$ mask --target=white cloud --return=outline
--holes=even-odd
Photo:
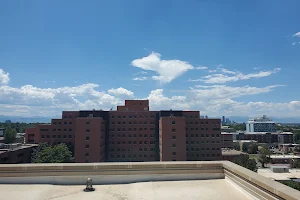
[[[209,73],[214,73],[218,71],[219,70],[208,70]]]
[[[5,70],[1,69],[0,70],[0,84],[4,85],[8,84],[9,80],[10,81],[9,75],[10,74],[3,71]]]
[[[148,80],[148,77],[135,77],[131,80],[137,81],[141,81]]]
[[[300,32],[298,32],[294,34],[293,37],[300,37]]]
[[[212,83],[219,83],[234,82],[240,80],[246,80],[254,78],[259,78],[269,76],[280,71],[282,69],[278,68],[275,68],[275,69],[267,71],[262,71],[254,73],[246,74],[242,74],[244,73],[237,72],[232,76],[230,76],[222,74],[216,74],[208,75],[201,78],[203,79],[197,79],[200,81],[211,84]],[[229,71],[227,71],[227,73],[230,72],[231,74],[235,72]],[[196,80],[192,80],[190,81],[194,81]]]
[[[229,70],[224,68],[220,68],[221,70],[221,72],[229,74],[236,74],[239,72],[231,71]]]
[[[138,72],[132,75],[134,76],[147,74],[147,72],[145,71],[140,71],[142,72]]]
[[[131,64],[132,66],[140,68],[144,70],[149,70],[154,71],[160,75],[158,76],[154,76],[153,79],[161,81],[163,83],[168,83],[185,73],[185,72],[194,68],[192,65],[187,62],[178,60],[161,60],[161,54],[152,52],[151,54],[145,57],[138,59],[132,61]]]
[[[209,68],[205,66],[199,66],[194,69],[200,70],[204,70]]]
[[[177,92],[181,95],[175,95],[173,94],[166,96],[163,89],[158,89],[149,91],[149,95],[145,95],[145,99],[149,99],[150,103],[150,110],[180,109],[185,110],[200,110],[202,114],[206,114],[210,116],[235,115],[251,116],[265,114],[272,116],[289,117],[295,116],[300,117],[300,101],[292,101],[281,103],[256,101],[258,102],[247,102],[237,101],[242,97],[246,97],[251,95],[264,94],[271,92],[283,85],[271,85],[264,87],[254,87],[248,86],[236,87],[232,87],[224,85],[196,85],[189,90],[173,91],[170,92]],[[7,85],[0,85],[0,115],[30,116],[59,116],[63,110],[76,110],[99,109],[107,110],[118,105],[123,105],[125,99],[137,99],[137,96],[131,91],[122,87],[109,89],[108,91],[99,90],[99,84],[88,83],[72,87],[44,88],[37,87],[30,85],[25,85],[21,87],[14,87]],[[152,79],[161,80],[163,76],[154,76]]]
[[[110,89],[109,88],[108,93],[114,95],[118,97],[121,97],[123,99],[132,99],[134,98],[134,94],[133,92],[121,87],[120,88],[114,89]]]

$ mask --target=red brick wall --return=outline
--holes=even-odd
[[[160,161],[185,161],[186,159],[186,130],[185,125],[186,125],[184,117],[161,117],[159,121],[159,139],[160,157]]]
[[[76,121],[75,144],[75,162],[103,162],[105,158],[105,121],[101,118],[77,118]]]
[[[155,118],[156,112],[152,112],[136,111],[133,112],[129,111],[112,111],[109,115],[109,139],[109,144],[108,161],[156,161],[155,150],[155,133],[156,123]]]

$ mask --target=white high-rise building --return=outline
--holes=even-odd
[[[251,118],[250,118],[246,124],[246,131],[249,132],[276,132],[276,125],[272,120],[272,119],[266,117],[266,115],[261,116],[263,117]]]

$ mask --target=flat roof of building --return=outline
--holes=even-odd
[[[288,173],[275,173],[268,168],[259,168],[257,172],[258,174],[273,180],[290,180],[292,178],[300,178],[300,169],[290,169]]]
[[[248,193],[232,181],[227,178],[225,179],[205,180],[181,181],[144,182],[127,184],[97,185],[94,185],[95,191],[93,192],[83,192],[85,185],[50,185],[46,184],[40,185],[14,185],[16,184],[10,185],[5,184],[0,185],[0,190],[1,196],[7,199],[40,200],[43,199],[72,200],[94,200],[98,199],[117,200],[121,199],[126,200],[154,200],[152,199],[161,200],[170,199],[175,200],[180,199],[199,200],[197,199],[218,200],[251,200],[256,198]]]
[[[296,159],[300,159],[300,156],[294,155],[271,155],[270,158],[275,159],[291,159],[295,158]]]
[[[3,153],[10,151],[17,151],[17,150],[29,148],[36,147],[39,145],[37,144],[24,144],[20,146],[15,148],[9,149],[0,149],[0,154]]]
[[[222,149],[222,155],[236,155],[247,154],[245,153],[240,151],[234,150],[230,150]]]

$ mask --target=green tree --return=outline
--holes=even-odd
[[[64,143],[58,144],[59,145],[50,146],[46,143],[41,143],[38,148],[33,152],[32,157],[32,162],[35,163],[68,163],[73,161],[72,153]]]
[[[240,144],[238,143],[234,143],[233,145],[233,149],[240,151]]]
[[[260,151],[260,155],[258,161],[259,159],[259,162],[263,165],[261,166],[265,167],[265,164],[269,163],[271,159],[270,158],[270,153],[271,155],[269,148],[265,147],[262,147]]]
[[[17,134],[16,130],[14,129],[8,128],[5,130],[4,137],[4,142],[8,144],[15,142]]]
[[[255,160],[256,159],[249,159],[249,156],[247,155],[241,155],[236,157],[231,161],[241,166],[256,172],[257,170],[257,164]]]
[[[258,144],[254,143],[252,143],[248,145],[248,149],[247,150],[249,154],[256,154],[258,150]]]
[[[248,145],[245,143],[243,143],[242,146],[242,151],[244,152],[248,152]]]

